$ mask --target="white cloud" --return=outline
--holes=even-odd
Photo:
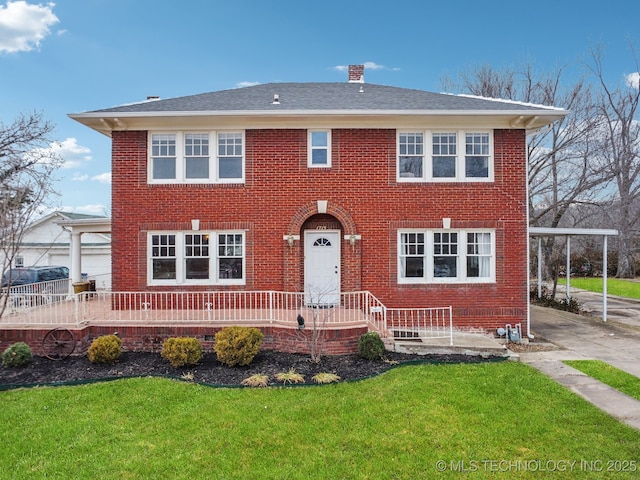
[[[253,86],[260,85],[260,82],[256,82],[244,81],[242,82],[240,82],[235,85],[235,88],[240,88]]]
[[[640,72],[636,72],[626,76],[626,81],[628,86],[633,88],[638,89],[640,88]]]
[[[74,181],[84,182],[84,181],[88,180],[89,176],[86,174],[81,174],[77,172],[76,171],[73,175],[71,180]]]
[[[29,4],[24,0],[6,2],[5,6],[0,5],[0,52],[13,53],[23,51],[30,51],[39,47],[40,43],[50,32],[50,27],[60,21],[52,11],[54,4],[38,5]]]
[[[100,204],[89,204],[85,205],[72,207],[70,206],[62,207],[60,210],[86,214],[103,216],[107,215],[109,210],[108,206]]]
[[[377,64],[374,62],[365,62],[364,64],[365,70],[368,69],[373,70],[386,69],[387,67]]]
[[[106,184],[111,184],[111,180],[112,176],[111,172],[107,172],[91,177],[91,180]]]
[[[65,141],[52,143],[50,147],[52,153],[61,158],[63,162],[62,168],[76,168],[81,166],[92,160],[91,151],[89,148],[78,144],[76,138],[68,138],[64,140]]]

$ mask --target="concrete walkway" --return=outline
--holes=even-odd
[[[551,345],[549,350],[523,353],[518,354],[521,361],[530,365],[552,378],[619,420],[635,428],[640,429],[640,402],[562,363],[563,360],[584,359],[598,359],[640,378],[640,303],[617,298],[609,297],[608,322],[604,323],[601,318],[594,315],[601,315],[602,297],[596,294],[581,291],[572,293],[594,316],[588,317],[535,306],[531,306],[531,329],[536,338],[536,342],[547,342]]]

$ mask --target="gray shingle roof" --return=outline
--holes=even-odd
[[[80,213],[63,211],[60,211],[56,213],[58,213],[63,216],[70,220],[89,219],[98,219],[105,218],[104,216],[88,214],[84,214]]]
[[[513,112],[539,111],[545,109],[553,110],[553,108],[484,98],[436,93],[418,90],[371,84],[347,83],[271,83],[241,88],[166,99],[152,100],[105,109],[98,110],[89,113],[106,113],[189,112],[262,111],[266,112],[307,111],[420,111],[489,111],[506,113]],[[279,95],[279,104],[274,104],[274,95]]]

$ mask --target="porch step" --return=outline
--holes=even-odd
[[[435,354],[440,355],[463,354],[461,355],[488,357],[494,356],[501,357],[507,357],[511,355],[505,345],[498,342],[497,340],[482,334],[477,334],[454,332],[452,346],[449,338],[427,338],[407,340],[408,339],[396,339],[389,350],[401,353],[424,355]]]

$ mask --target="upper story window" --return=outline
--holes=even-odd
[[[331,167],[331,130],[308,130],[308,167]]]
[[[398,232],[398,283],[487,283],[495,281],[495,236],[493,230],[413,230]]]
[[[148,268],[147,279],[149,285],[169,285],[192,284],[210,285],[217,284],[237,284],[241,285],[245,283],[245,237],[243,232],[150,232],[148,238]]]
[[[150,183],[244,183],[244,132],[184,132],[158,133],[150,132],[150,145],[148,174]]]
[[[493,181],[493,163],[492,142],[493,136],[491,132],[447,131],[440,132],[433,131],[399,131],[397,138],[397,181],[402,182],[488,181]]]

